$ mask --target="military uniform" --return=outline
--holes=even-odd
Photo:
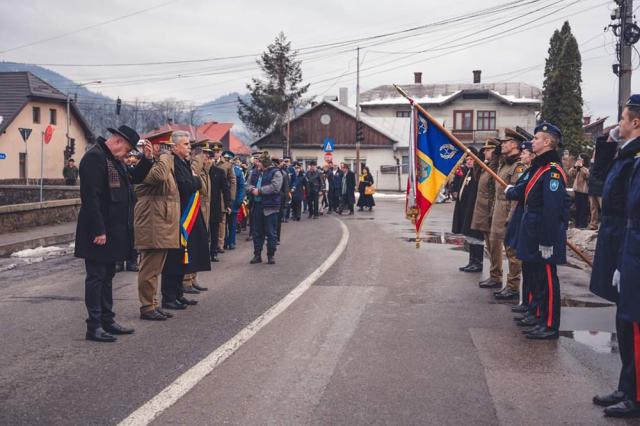
[[[526,337],[533,339],[544,339],[557,338],[560,321],[560,288],[557,273],[557,265],[566,263],[566,240],[570,201],[566,188],[567,177],[560,164],[560,157],[554,149],[538,155],[532,164],[531,175],[525,189],[524,200],[524,212],[517,240],[517,255],[520,260],[532,263],[532,277],[536,285],[541,286],[540,296],[540,319],[537,327]],[[561,141],[561,133],[555,126],[545,123],[536,129],[536,133],[541,132],[555,134]]]
[[[219,159],[215,160],[213,166],[223,170],[230,189],[230,199],[234,200],[236,195],[237,187],[237,182],[232,163],[221,156]],[[223,214],[218,231],[218,253],[224,253],[224,244],[226,229],[226,214]],[[213,142],[212,147],[213,151],[222,151],[223,147],[221,142]],[[232,207],[230,206],[224,206],[224,209]]]

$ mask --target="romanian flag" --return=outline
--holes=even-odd
[[[248,216],[248,209],[246,201],[243,201],[243,202],[238,210],[237,218],[237,222],[240,223]]]
[[[417,235],[419,234],[425,217],[431,207],[437,200],[439,194],[449,177],[458,167],[463,157],[464,153],[456,144],[446,130],[430,116],[414,107],[412,129],[412,139],[410,147],[410,156],[413,160],[409,179],[407,199],[407,214],[415,223]]]
[[[189,236],[197,219],[197,217],[200,211],[200,194],[197,190],[191,197],[187,206],[181,217],[181,244],[184,249],[184,264],[189,264],[189,257],[187,248],[187,244]]]

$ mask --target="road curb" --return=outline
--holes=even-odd
[[[0,256],[8,256],[14,253],[22,250],[59,244],[69,243],[75,240],[75,232],[59,234],[36,238],[3,245],[0,245]]]

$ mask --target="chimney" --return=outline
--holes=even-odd
[[[344,106],[347,107],[348,107],[348,88],[340,88],[339,91],[339,103]]]
[[[422,72],[414,72],[414,83],[417,84],[422,84]]]
[[[474,84],[478,84],[481,83],[481,75],[482,71],[480,70],[474,70],[473,73],[473,82]]]
[[[583,126],[586,126],[590,124],[591,122],[591,116],[584,116],[583,119]]]

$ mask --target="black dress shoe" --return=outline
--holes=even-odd
[[[225,250],[223,249],[218,249],[217,252],[217,254],[221,254],[225,253]]]
[[[640,403],[626,399],[618,403],[605,408],[604,411],[605,416],[611,417],[626,418],[633,418],[640,417]]]
[[[543,326],[527,334],[526,337],[527,339],[538,340],[553,340],[559,338],[559,331],[557,330],[551,329],[545,326]]]
[[[164,311],[158,308],[157,307],[155,311],[164,316],[168,319],[171,318],[175,317],[174,316],[173,314],[167,311]]]
[[[516,291],[509,289],[507,289],[507,290],[497,294],[493,297],[498,300],[512,300],[519,299],[519,293]]]
[[[190,294],[200,294],[200,291],[195,288],[195,286],[191,287],[183,287],[182,289],[183,293]]]
[[[497,282],[492,279],[493,278],[489,278],[487,279],[478,283],[480,284],[478,284],[480,288],[500,288],[502,287],[502,283]]]
[[[207,287],[203,287],[198,284],[199,283],[194,283],[192,287],[201,292],[206,291],[208,291],[208,289]]]
[[[527,327],[534,326],[539,324],[538,320],[534,317],[526,316],[521,320],[516,323],[519,326],[523,327]]]
[[[182,310],[187,309],[187,305],[181,303],[177,301],[173,301],[171,302],[163,302],[162,304],[162,308],[167,309],[178,310]]]
[[[464,271],[472,265],[471,263],[468,264],[464,266],[460,267],[459,268],[460,271]]]
[[[156,310],[155,310],[143,313],[140,314],[140,319],[144,320],[155,321],[163,321],[167,319],[167,317]]]
[[[517,305],[516,305],[511,308],[511,311],[515,313],[524,313],[528,311],[528,306],[521,304]]]
[[[106,332],[103,328],[98,328],[94,330],[87,330],[86,335],[86,339],[91,341],[102,342],[114,342],[118,339],[111,334]]]
[[[604,395],[597,395],[593,397],[592,402],[596,405],[607,407],[620,403],[626,399],[626,395],[621,391],[615,391],[611,393]]]
[[[132,334],[134,333],[134,329],[125,327],[115,322],[114,323],[108,324],[103,324],[103,328],[107,333],[115,335],[119,335]]]
[[[475,273],[482,272],[483,270],[483,265],[481,264],[476,264],[478,263],[474,264],[473,264],[466,268],[463,272],[471,273]]]
[[[268,264],[272,265],[276,263],[273,256],[268,256],[268,259],[267,264]]]
[[[191,305],[189,306],[197,305],[198,303],[198,301],[194,300],[186,299],[184,296],[177,299],[181,304],[186,305]]]
[[[262,263],[262,261],[261,256],[257,255],[250,260],[250,264],[255,264]]]

